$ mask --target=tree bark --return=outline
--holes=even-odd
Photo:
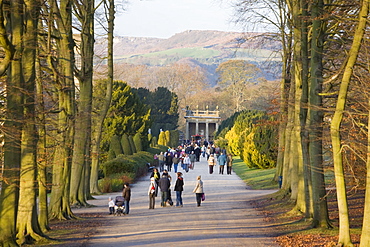
[[[60,9],[55,1],[53,3],[55,16],[57,16],[56,22],[59,33],[59,38],[56,42],[57,46],[59,62],[58,67],[58,75],[55,75],[59,86],[57,89],[58,93],[59,106],[58,121],[55,152],[53,162],[53,183],[49,206],[49,218],[64,219],[70,219],[74,217],[70,207],[69,193],[70,189],[71,160],[73,156],[73,142],[74,132],[75,104],[74,83],[73,72],[74,62],[72,30],[72,0],[60,0]]]
[[[303,162],[302,137],[301,133],[302,124],[301,126],[302,120],[301,121],[302,112],[301,102],[302,96],[302,86],[303,82],[302,77],[303,63],[302,54],[302,32],[301,28],[302,22],[301,18],[302,10],[301,6],[300,1],[296,1],[292,7],[292,11],[294,26],[293,33],[294,31],[294,60],[294,70],[295,92],[294,109],[294,131],[293,129],[294,136],[294,140],[292,143],[296,150],[296,154],[294,157],[295,174],[297,174],[294,181],[295,183],[291,185],[292,187],[292,191],[291,198],[296,200],[296,204],[294,210],[301,212],[306,212],[305,203],[304,183]]]
[[[81,33],[80,48],[80,53],[81,67],[77,73],[80,89],[78,109],[76,116],[76,128],[74,142],[74,153],[72,161],[71,182],[71,189],[70,193],[72,205],[84,206],[88,205],[86,200],[90,197],[90,186],[86,187],[85,181],[89,181],[89,173],[85,171],[90,170],[90,157],[91,135],[91,114],[92,110],[93,66],[94,44],[94,1],[86,0],[75,2],[76,15],[79,20],[82,29]]]
[[[313,21],[312,26],[311,53],[311,72],[309,98],[310,115],[309,130],[309,145],[310,165],[312,168],[312,183],[314,207],[313,216],[313,227],[331,228],[331,225],[329,221],[326,195],[326,190],[324,178],[322,147],[323,121],[322,96],[319,94],[322,92],[323,72],[323,67],[322,63],[323,57],[324,35],[325,30],[324,29],[325,23],[323,20],[323,0],[314,0],[311,9],[311,16]]]
[[[37,59],[37,66],[38,76],[36,86],[36,101],[38,124],[38,140],[37,147],[38,163],[37,161],[38,169],[38,191],[39,189],[38,198],[38,206],[39,210],[38,219],[41,231],[44,232],[50,230],[48,217],[47,184],[47,152],[46,137],[45,118],[45,114],[43,94],[43,85],[40,70],[40,63]]]
[[[360,247],[365,247],[370,246],[370,116],[370,110],[368,113],[368,130],[367,151],[367,158],[366,167],[367,171],[366,176],[366,187],[365,198],[364,213],[362,229],[360,243]],[[369,0],[367,0],[363,3],[368,5]],[[370,101],[369,99],[368,104],[370,107]]]
[[[282,69],[283,77],[280,84],[280,101],[279,110],[280,114],[279,119],[279,133],[278,152],[276,169],[276,173],[274,177],[274,181],[278,181],[280,179],[286,179],[283,175],[284,165],[285,149],[287,120],[288,118],[288,93],[290,90],[291,77],[292,43],[292,35],[288,34],[284,31],[287,25],[290,29],[292,25],[289,25],[289,19],[282,10],[285,5],[283,1],[279,1],[280,25],[280,31],[283,49],[283,55],[282,59],[283,61],[283,65]]]
[[[348,57],[338,95],[335,112],[331,124],[331,135],[333,150],[333,155],[335,178],[336,184],[339,215],[339,231],[338,246],[353,246],[350,234],[350,227],[346,189],[345,176],[343,167],[342,152],[340,129],[347,98],[348,89],[353,72],[353,68],[355,65],[364,35],[369,8],[369,0],[363,2],[361,10],[359,14],[359,22],[355,32],[354,38]]]
[[[309,134],[307,128],[307,124],[309,123],[308,114],[308,103],[309,65],[309,57],[308,24],[308,0],[301,0],[301,6],[302,12],[301,19],[302,17],[301,26],[301,46],[302,68],[302,84],[301,107],[300,119],[301,131],[302,160],[303,162],[304,186],[305,204],[305,218],[312,218],[313,212],[312,187],[311,169],[309,162]]]
[[[96,194],[100,193],[98,186],[98,176],[99,166],[100,150],[100,146],[103,124],[105,118],[109,109],[111,102],[112,97],[113,77],[113,54],[114,34],[113,36],[114,28],[115,11],[114,8],[114,0],[108,0],[109,3],[105,2],[106,8],[108,11],[108,77],[106,89],[105,99],[101,110],[98,115],[95,126],[94,137],[94,141],[92,147],[92,161],[90,183],[90,188],[91,192]]]
[[[35,67],[37,43],[38,23],[38,17],[41,3],[36,0],[24,0],[24,11],[23,15],[25,27],[22,37],[23,43],[22,58],[22,72],[24,79],[24,84],[22,92],[24,93],[24,122],[22,132],[21,155],[20,190],[20,203],[18,208],[17,223],[17,241],[19,245],[25,244],[31,239],[38,241],[42,239],[43,234],[39,227],[37,215],[36,200],[36,191],[37,185],[36,180],[37,174],[36,151],[36,145],[38,136],[36,131],[35,102],[36,69]]]
[[[8,19],[7,33],[11,33],[11,45],[14,49],[14,58],[11,62],[8,72],[6,83],[7,106],[6,117],[4,124],[4,168],[1,194],[0,199],[0,246],[17,246],[16,239],[16,223],[19,198],[19,182],[21,158],[21,136],[23,116],[22,88],[23,84],[21,57],[22,44],[21,39],[23,31],[21,1],[15,0],[10,2],[10,12],[5,15],[10,15],[10,20]],[[4,3],[0,1],[2,9],[1,10],[4,17],[5,14]]]

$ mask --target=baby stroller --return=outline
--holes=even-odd
[[[120,196],[117,196],[115,200],[115,211],[114,215],[118,216],[122,216],[120,215],[124,214],[124,209],[125,209],[124,205],[124,201],[125,201],[124,197]]]

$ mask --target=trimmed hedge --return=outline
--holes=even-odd
[[[106,162],[102,165],[105,177],[108,177],[114,174],[125,173],[132,173],[135,175],[135,179],[147,173],[147,163],[151,163],[153,160],[153,156],[147,152],[142,151],[132,155],[120,155],[114,159],[110,160]]]
[[[130,183],[134,180],[134,174],[130,173],[123,173],[121,174],[117,174],[110,176],[112,177],[107,177],[99,180],[98,183],[99,188],[101,192],[106,193],[116,192],[124,190],[123,189],[123,184],[127,182]]]

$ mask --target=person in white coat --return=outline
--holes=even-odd
[[[203,194],[204,192],[203,187],[203,183],[201,179],[201,176],[200,175],[198,176],[197,177],[196,185],[193,191],[196,195],[197,208],[198,207],[200,207],[202,199]]]
[[[150,183],[148,192],[149,198],[149,209],[154,209],[155,205],[155,199],[157,192],[156,194],[157,188],[157,183],[155,182],[155,178],[153,177],[150,178]]]

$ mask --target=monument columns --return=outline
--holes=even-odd
[[[197,118],[195,125],[196,123],[195,129],[195,133],[196,135],[199,134],[199,122]]]
[[[188,140],[190,140],[189,133],[190,129],[189,131],[189,123],[190,122],[186,121],[186,135],[185,139]]]
[[[206,122],[206,128],[205,132],[206,132],[205,134],[205,138],[208,142],[209,138],[209,124],[207,120]]]
[[[208,141],[213,141],[213,136],[210,136],[213,132],[218,129],[219,124],[218,123],[221,119],[219,115],[218,107],[215,108],[218,110],[212,111],[208,110],[208,106],[205,110],[198,110],[192,111],[187,107],[185,119],[186,119],[185,134],[185,140],[191,140],[193,135],[197,135],[194,139],[204,138]]]

